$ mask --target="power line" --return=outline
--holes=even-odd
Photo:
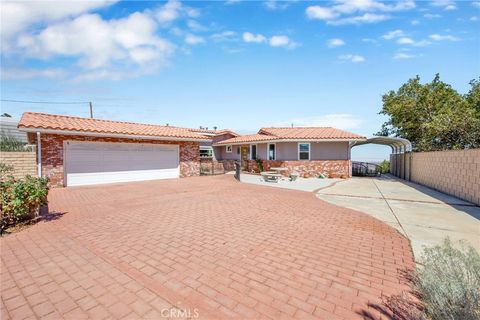
[[[86,104],[91,103],[87,101],[69,102],[49,101],[36,101],[18,100],[4,99],[0,99],[0,101],[5,102],[22,103],[26,103],[45,104]]]

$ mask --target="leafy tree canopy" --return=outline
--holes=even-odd
[[[403,137],[410,140],[415,151],[427,151],[453,149],[474,148],[480,148],[480,79],[470,81],[471,89],[466,95],[460,94],[448,84],[440,80],[438,73],[431,83],[421,84],[419,75],[409,80],[396,91],[392,90],[382,96],[383,107],[380,113],[389,116],[389,120],[382,125],[382,130],[375,135]]]

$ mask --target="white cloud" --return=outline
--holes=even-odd
[[[397,40],[398,45],[399,44],[406,44],[410,45],[415,43],[416,42],[412,39],[408,37],[402,37]]]
[[[337,38],[335,38],[327,41],[327,45],[329,48],[333,48],[345,45],[345,41],[341,39]]]
[[[389,15],[370,13],[365,13],[365,14],[358,16],[349,17],[336,20],[328,21],[327,24],[336,25],[351,25],[349,24],[356,25],[365,24],[376,23],[384,21],[391,19],[391,16]]]
[[[412,25],[416,25],[420,24],[420,21],[418,20],[413,20],[409,23]]]
[[[405,35],[405,34],[402,30],[398,29],[397,30],[391,31],[383,35],[381,38],[388,40],[389,40],[400,37],[404,37]]]
[[[183,6],[181,2],[176,0],[170,0],[163,5],[159,7],[154,11],[154,15],[159,23],[164,24],[168,24],[179,18],[183,16],[190,17],[194,18],[199,16],[199,11],[193,8]]]
[[[198,22],[198,21],[190,19],[190,20],[187,21],[187,25],[190,30],[197,32],[203,32],[208,30],[209,29]]]
[[[30,2],[22,1],[13,2],[0,1],[0,15],[2,22],[0,30],[2,52],[11,49],[11,43],[12,37],[26,30],[33,25],[41,23],[47,24],[70,17],[74,17],[93,10],[113,4],[116,1],[73,1],[68,3],[68,5],[60,5],[56,2],[46,2],[36,1]]]
[[[397,53],[393,56],[393,59],[410,59],[415,57],[416,56],[405,52],[399,52]]]
[[[379,42],[375,39],[369,38],[362,38],[361,41],[367,43],[377,44]]]
[[[195,45],[205,43],[205,41],[202,37],[194,35],[195,34],[187,34],[185,38],[185,43],[191,45]]]
[[[443,7],[445,11],[446,10],[454,10],[458,9],[456,7],[455,1],[451,0],[431,0],[430,3],[432,6],[439,7]]]
[[[473,6],[477,8],[480,8],[480,1],[473,1],[472,3],[472,7]]]
[[[263,3],[265,7],[269,10],[283,10],[287,8],[293,0],[279,0],[281,1],[273,0],[268,0]]]
[[[36,69],[21,69],[11,68],[13,69],[7,68],[9,69],[2,69],[1,78],[7,80],[14,80],[36,78],[60,78],[66,76],[67,72],[65,70],[56,68]]]
[[[307,7],[306,12],[307,17],[311,19],[326,20],[330,20],[335,18],[339,16],[339,14],[337,13],[332,9],[324,7],[318,6],[309,6],[311,7]]]
[[[438,14],[433,14],[427,13],[423,15],[425,16],[424,17],[428,19],[433,19],[442,18],[442,15]]]
[[[293,49],[299,46],[299,44],[291,40],[288,36],[282,35],[276,35],[268,38],[261,34],[254,34],[250,32],[244,32],[242,36],[244,42],[251,43],[268,43],[272,47],[284,47],[288,49]]]
[[[237,34],[236,32],[227,30],[219,33],[216,33],[210,36],[212,40],[217,41],[215,42],[232,41],[237,41]]]
[[[477,21],[480,19],[476,16],[472,16],[472,18],[471,16],[469,20],[472,21]]]
[[[337,2],[338,4],[333,7],[336,11],[343,13],[366,12],[377,11],[386,12],[390,12],[407,10],[415,8],[415,2],[412,0],[397,1],[396,3],[392,4],[386,4],[386,3],[373,0],[338,0]]]
[[[391,18],[391,16],[383,13],[391,13],[399,11],[408,10],[415,8],[415,2],[412,0],[403,0],[395,2],[381,2],[374,0],[336,0],[332,6],[322,6],[316,5],[307,7],[305,12],[307,17],[310,19],[322,20],[329,24],[334,25],[359,24],[368,23],[375,23],[387,20]]]
[[[241,2],[241,0],[227,0],[226,2],[225,0],[225,5],[232,5],[237,4]]]
[[[298,44],[291,40],[288,36],[282,35],[274,35],[276,36],[272,36],[269,40],[269,45],[273,47],[285,47],[289,49],[293,49],[297,47],[299,45]]]
[[[32,57],[44,59],[55,57],[69,57],[76,58],[80,67],[89,70],[102,69],[105,75],[113,69],[118,73],[122,70],[128,69],[127,73],[132,73],[132,68],[138,67],[146,72],[150,72],[166,64],[167,60],[176,47],[168,41],[156,35],[156,21],[149,15],[144,13],[136,12],[124,18],[118,19],[104,20],[98,14],[84,14],[74,19],[52,24],[36,34],[24,33],[18,37],[17,46],[26,57]]]
[[[276,126],[287,127],[292,125],[298,127],[334,127],[339,129],[348,130],[354,130],[360,128],[364,121],[356,115],[350,114],[329,114],[325,115],[300,118],[296,118],[286,121],[279,122]]]
[[[266,41],[267,40],[266,37],[261,34],[255,34],[248,32],[244,32],[242,36],[244,41],[248,43],[261,43]]]
[[[435,41],[456,41],[460,40],[460,39],[451,35],[443,35],[437,34],[433,34],[429,36],[429,38]]]
[[[340,55],[338,58],[343,61],[347,61],[357,63],[364,62],[365,60],[365,58],[363,56],[350,54],[345,54],[347,55]]]
[[[431,42],[427,40],[424,40],[416,41],[413,39],[409,37],[402,37],[397,40],[397,42],[398,44],[403,45],[409,45],[419,47],[426,46],[430,44],[431,44]]]

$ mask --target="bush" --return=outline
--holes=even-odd
[[[390,171],[390,162],[387,160],[383,160],[379,165],[380,173],[385,174],[385,173],[389,173]]]
[[[261,159],[257,158],[255,158],[255,160],[257,164],[259,172],[260,173],[264,171],[263,165],[263,161]]]
[[[9,176],[14,169],[13,166],[4,163],[0,163],[0,181],[4,179]]]
[[[2,134],[0,137],[0,151],[7,152],[26,152],[31,151],[31,148],[28,148],[25,143],[19,140],[14,137]]]
[[[456,319],[469,320],[480,319],[480,255],[473,247],[469,246],[464,242],[461,242],[459,248],[453,247],[451,242],[447,237],[442,245],[438,245],[431,248],[425,248],[421,261],[424,266],[417,270],[417,274],[414,281],[416,289],[419,293],[424,306],[425,317],[432,319]]]
[[[394,313],[394,319],[432,319],[471,320],[480,319],[480,254],[472,247],[461,241],[458,248],[454,247],[447,237],[442,244],[433,247],[425,248],[416,271],[408,274],[407,278],[411,281],[413,292],[389,297],[384,305]]]
[[[17,180],[12,177],[8,177],[7,179],[0,182],[0,194],[1,228],[0,232],[2,233],[7,227],[32,218],[36,215],[40,207],[47,203],[48,188],[47,184],[49,179],[43,178],[37,178],[28,176],[23,179]]]

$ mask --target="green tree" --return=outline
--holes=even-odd
[[[389,116],[389,120],[382,125],[381,131],[376,134],[386,136],[391,135],[405,138],[411,141],[414,149],[418,151],[426,151],[452,149],[473,148],[480,148],[480,82],[476,80],[470,81],[471,89],[465,96],[460,94],[448,84],[440,80],[438,73],[431,83],[421,84],[419,76],[409,80],[396,91],[390,91],[382,96],[383,107],[380,113]]]

